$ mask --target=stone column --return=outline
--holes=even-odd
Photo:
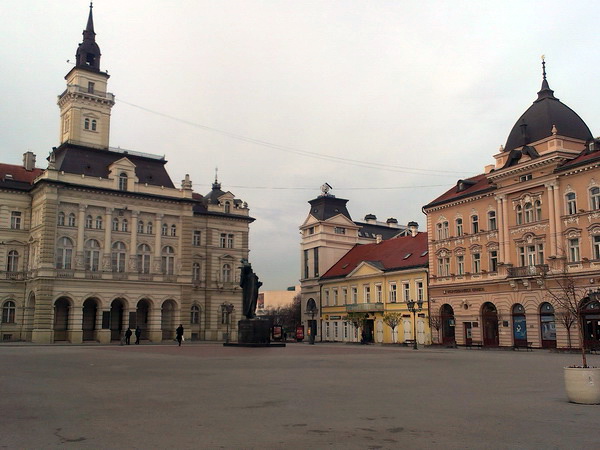
[[[497,205],[498,223],[499,247],[499,261],[504,263],[505,261],[504,243],[505,239],[505,233],[504,226],[505,220],[503,208],[503,201],[505,201],[505,195],[496,196]]]
[[[71,343],[75,344],[79,344],[83,342],[83,332],[82,328],[83,318],[83,310],[82,306],[71,306],[69,313],[69,323],[68,338]]]
[[[504,236],[503,241],[505,262],[511,260],[510,249],[510,236],[508,224],[509,223],[508,210],[508,198],[504,197],[502,200],[503,227],[503,234]]]
[[[133,272],[137,272],[137,247],[138,227],[138,223],[139,211],[132,211],[132,219],[131,242],[129,252],[129,266],[128,271]]]
[[[110,307],[99,307],[97,311],[97,315],[96,328],[97,330],[96,335],[96,339],[99,343],[106,344],[110,344],[111,340],[111,332],[110,328],[106,329],[102,329],[102,319],[104,312],[108,312],[110,315]]]
[[[153,273],[161,273],[161,245],[162,239],[161,241],[162,233],[162,220],[164,216],[163,214],[156,214],[156,226],[154,256]]]
[[[161,305],[153,304],[151,309],[148,315],[148,339],[152,342],[162,342],[161,316]]]
[[[549,226],[550,230],[549,234],[550,246],[550,256],[556,256],[556,221],[555,212],[556,208],[554,195],[554,191],[556,187],[554,183],[546,183],[545,186],[547,190],[548,203],[549,209]]]
[[[111,207],[107,207],[105,215],[105,234],[104,243],[101,254],[101,263],[100,261],[102,271],[111,271],[111,248],[112,244],[111,240],[112,222],[112,216],[115,209]]]
[[[554,236],[556,249],[556,256],[560,257],[564,256],[565,252],[563,247],[562,238],[562,224],[560,216],[561,210],[560,204],[561,205],[559,189],[558,183],[555,183],[553,189],[554,198],[554,202],[555,208],[554,208],[555,232]]]

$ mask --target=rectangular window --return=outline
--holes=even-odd
[[[356,304],[358,299],[357,287],[353,286],[352,288],[351,286],[351,297],[352,303]]]
[[[573,239],[569,239],[568,241],[569,245],[569,259],[571,262],[575,262],[580,261],[580,256],[579,241],[578,237]]]
[[[488,230],[491,231],[497,230],[497,226],[496,213],[495,211],[492,211],[488,212]]]
[[[371,295],[370,286],[371,285],[365,285],[364,288],[364,295],[363,302],[365,303],[369,303],[371,302],[371,298],[370,293]]]
[[[309,276],[309,263],[308,258],[309,260],[309,254],[308,250],[304,250],[304,278],[308,278]]]
[[[334,229],[334,233],[337,234],[344,234],[346,233],[346,229],[342,227],[335,227]]]
[[[569,215],[576,214],[577,212],[576,201],[576,197],[575,193],[568,193],[566,196],[566,213]]]
[[[490,272],[497,272],[498,262],[498,255],[496,250],[492,250],[491,252],[490,250],[490,266],[489,268]]]
[[[377,303],[381,303],[383,302],[382,293],[382,285],[380,284],[376,284],[375,287],[375,293],[376,295],[375,300]]]
[[[315,233],[315,229],[314,227],[310,227],[308,230],[308,234],[311,235]]]
[[[324,292],[325,296],[325,305],[328,306],[330,305],[330,293],[328,289],[327,288]]]
[[[390,287],[390,291],[389,300],[391,303],[396,303],[397,301],[397,287],[396,283],[391,283],[389,287]]]
[[[201,231],[195,230],[193,233],[193,243],[192,241],[193,246],[200,246],[201,244]]]
[[[333,300],[333,305],[337,305],[338,303],[338,290],[339,289],[335,288],[332,290]]]
[[[403,296],[402,300],[405,302],[408,302],[406,301],[410,300],[410,286],[409,282],[403,282],[402,285],[402,296]]]
[[[480,273],[481,271],[481,260],[480,256],[482,256],[478,253],[474,253],[472,256],[473,260],[473,269],[472,267],[473,273]]]
[[[416,281],[417,297],[417,301],[424,301],[424,285],[423,281]]]
[[[593,249],[594,259],[600,259],[600,236],[594,236],[593,239]]]
[[[226,248],[227,236],[227,234],[225,233],[221,233],[220,236],[220,240],[219,244],[220,248]]]
[[[528,181],[532,179],[532,174],[525,174],[520,176],[519,181],[522,182]]]
[[[338,323],[336,320],[334,323],[334,338],[338,339]]]
[[[456,220],[456,229],[457,235],[458,237],[463,236],[463,222],[461,218],[457,219]]]
[[[478,216],[476,215],[471,216],[472,233],[475,234],[479,232],[479,229]]]
[[[21,212],[17,211],[12,211],[11,214],[11,229],[17,229],[15,230],[21,229]]]
[[[463,255],[459,255],[456,257],[457,271],[457,275],[464,275],[465,271],[464,270],[464,257]]]
[[[234,248],[234,235],[232,234],[228,234],[227,237],[227,248]]]
[[[88,93],[92,93],[92,94],[94,93],[95,83],[93,82],[88,82]]]
[[[448,276],[450,272],[449,273],[450,265],[450,260],[449,256],[444,258],[438,258],[438,276]]]
[[[346,287],[342,288],[342,301],[344,305],[347,304],[348,298],[348,291]]]
[[[313,264],[314,270],[314,276],[317,277],[319,276],[319,259],[318,248],[314,248],[313,250],[314,254]]]

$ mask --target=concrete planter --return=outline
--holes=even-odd
[[[565,386],[568,398],[570,402],[581,404],[600,404],[600,368],[580,368],[564,367]]]

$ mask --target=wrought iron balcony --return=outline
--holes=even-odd
[[[380,312],[384,310],[384,304],[380,302],[378,303],[362,303],[350,304],[346,305],[347,312]]]
[[[537,277],[545,275],[548,271],[548,265],[534,265],[519,267],[515,267],[507,268],[509,278],[516,278]]]

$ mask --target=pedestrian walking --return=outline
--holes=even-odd
[[[137,346],[140,342],[141,332],[141,328],[138,326],[137,325],[135,332],[136,339],[135,343]]]
[[[181,323],[178,328],[176,330],[176,339],[178,343],[178,346],[181,346],[183,338],[184,329]]]
[[[125,334],[125,337],[126,345],[130,345],[130,342],[132,334],[133,334],[130,328],[128,328]]]

